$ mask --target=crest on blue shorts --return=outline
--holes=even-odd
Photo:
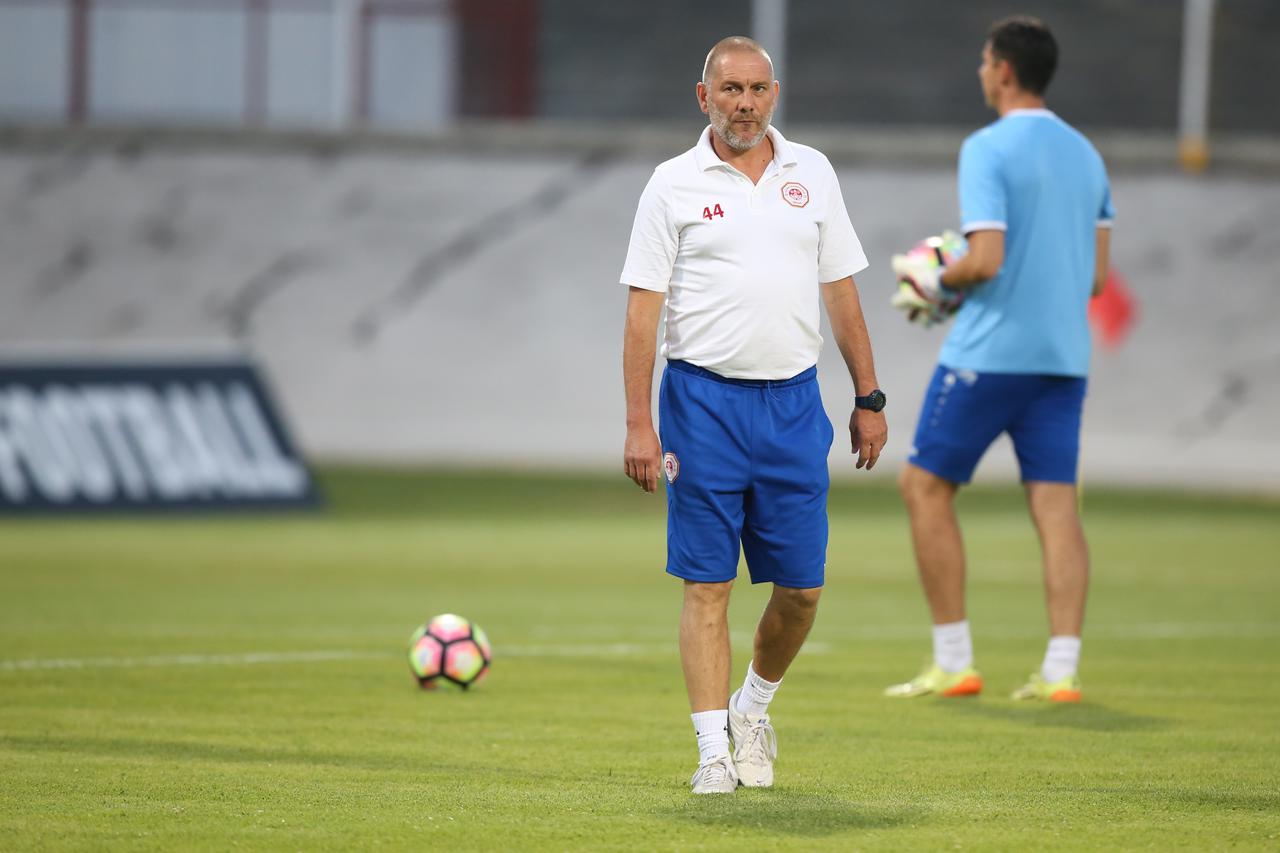
[[[663,467],[665,476],[668,484],[673,484],[679,475],[680,465],[678,458],[674,452],[665,452],[663,459]]]

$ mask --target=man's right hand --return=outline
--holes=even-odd
[[[655,492],[662,467],[662,454],[660,442],[652,426],[641,426],[628,428],[624,450],[624,470],[627,476],[648,493]]]

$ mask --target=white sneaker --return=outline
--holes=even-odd
[[[739,778],[733,762],[730,756],[726,755],[710,759],[700,765],[691,779],[692,793],[701,794],[731,793],[735,791],[739,783]]]
[[[773,783],[773,763],[777,755],[777,739],[767,714],[760,716],[744,714],[736,710],[736,702],[740,689],[731,696],[729,703],[729,726],[731,740],[734,746],[733,760],[742,785],[749,787],[771,787]]]

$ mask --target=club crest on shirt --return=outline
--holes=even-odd
[[[679,475],[680,465],[678,458],[674,452],[666,452],[663,457],[663,467],[665,476],[668,484],[673,484]]]
[[[794,207],[801,208],[805,207],[808,203],[810,198],[808,189],[798,182],[787,182],[781,188],[781,195],[786,202]]]

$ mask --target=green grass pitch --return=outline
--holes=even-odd
[[[1038,663],[1046,640],[1036,542],[1015,489],[974,490],[960,499],[970,560],[971,623],[988,693],[977,700],[886,700],[880,689],[914,674],[928,652],[927,623],[899,503],[885,480],[839,485],[832,493],[828,584],[815,629],[771,708],[781,743],[776,788],[694,799],[686,786],[697,757],[675,647],[680,584],[663,573],[664,513],[661,495],[646,497],[622,478],[342,470],[324,473],[331,511],[316,516],[0,520],[0,845],[7,849],[783,850],[1280,847],[1280,502],[1092,491],[1084,514],[1095,563],[1082,669],[1086,699],[1080,706],[1026,707],[1004,698]],[[486,628],[496,649],[492,676],[474,691],[419,691],[405,665],[406,639],[426,617],[445,610],[467,614]],[[754,621],[768,591],[742,581],[732,607],[736,683],[742,676]]]

